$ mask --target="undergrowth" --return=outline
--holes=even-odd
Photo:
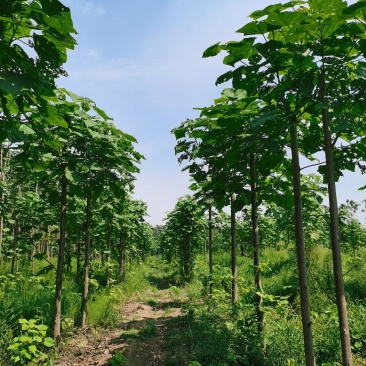
[[[174,267],[156,257],[149,257],[146,262],[127,270],[122,284],[104,287],[100,279],[105,270],[103,266],[95,267],[93,274],[94,281],[90,297],[88,315],[88,327],[116,328],[121,324],[120,307],[132,298],[155,307],[159,303],[158,290],[168,289],[173,302],[183,304],[184,316],[168,320],[168,330],[164,348],[170,355],[166,365],[237,366],[245,365],[264,366],[303,365],[304,361],[295,253],[291,248],[276,250],[269,248],[262,251],[261,265],[263,285],[262,295],[264,303],[265,323],[263,334],[258,332],[254,302],[256,290],[253,285],[253,266],[251,257],[238,257],[239,303],[234,309],[231,304],[231,286],[230,258],[228,254],[214,254],[213,295],[209,296],[209,284],[208,265],[201,256],[196,261],[193,280],[187,284],[183,283]],[[52,319],[54,296],[54,275],[51,271],[40,276],[29,276],[29,269],[21,267],[19,272],[12,275],[0,274],[0,362],[1,366],[12,366],[10,345],[13,339],[20,334],[19,319],[33,319],[52,330]],[[317,247],[308,252],[310,294],[315,351],[318,365],[337,366],[341,359],[337,313],[335,304],[330,250],[325,248]],[[345,287],[347,292],[350,326],[355,365],[366,365],[366,282],[364,275],[366,252],[360,250],[357,256],[344,256]],[[64,339],[74,334],[74,324],[79,311],[81,298],[80,289],[74,282],[75,272],[64,274],[62,335]],[[125,340],[137,338],[145,342],[156,334],[155,322],[151,322],[134,334],[124,334]],[[37,263],[37,270],[41,270],[44,263]]]

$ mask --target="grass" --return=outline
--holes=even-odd
[[[253,266],[251,258],[238,257],[238,264],[240,300],[235,312],[232,308],[230,290],[231,278],[229,254],[214,254],[214,292],[212,297],[208,297],[208,264],[199,256],[194,271],[194,277],[191,283],[182,285],[173,267],[158,258],[152,257],[138,267],[134,266],[127,272],[123,283],[106,288],[101,285],[95,286],[90,298],[87,324],[94,329],[119,327],[121,323],[120,308],[130,299],[148,304],[156,310],[164,310],[167,316],[177,306],[183,305],[185,316],[168,320],[169,329],[166,336],[166,350],[170,355],[166,365],[171,366],[198,363],[202,366],[223,366],[256,365],[277,366],[289,364],[300,365],[304,363],[295,251],[290,246],[287,250],[266,248],[262,252],[262,271],[266,318],[264,336],[258,335],[254,305]],[[1,366],[10,366],[8,344],[18,331],[17,321],[20,317],[37,319],[52,328],[54,277],[53,271],[33,278],[28,267],[20,267],[21,271],[13,276],[6,274],[9,268],[7,263],[0,272],[0,360]],[[316,357],[319,365],[329,363],[334,366],[340,361],[339,331],[335,304],[331,254],[328,248],[316,247],[308,252],[310,296]],[[360,250],[356,256],[345,254],[343,258],[353,352],[355,356],[355,365],[366,365],[366,280],[365,276],[366,250]],[[79,288],[74,281],[75,273],[65,274],[62,307],[64,336],[72,334],[73,326],[78,314],[81,300]],[[157,330],[155,320],[150,320],[132,325],[121,334],[121,339],[128,341],[134,339],[146,341],[155,336]],[[158,290],[167,290],[171,300],[165,304],[160,303]],[[94,269],[94,277],[100,279],[105,271],[103,267]],[[36,261],[36,271],[41,270],[46,264]]]

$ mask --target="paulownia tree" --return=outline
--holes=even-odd
[[[361,1],[348,7],[346,2],[335,0],[330,3],[320,0],[312,0],[307,3],[302,1],[294,1],[284,4],[276,4],[250,14],[253,20],[238,31],[245,35],[242,42],[230,42],[225,45],[216,44],[205,51],[205,56],[214,55],[224,49],[230,54],[223,60],[227,65],[241,64],[236,69],[223,75],[218,79],[219,83],[232,79],[234,88],[250,90],[261,95],[267,116],[276,116],[266,121],[277,119],[288,122],[292,142],[293,162],[298,148],[308,157],[322,149],[325,153],[326,159],[325,175],[328,188],[331,223],[331,238],[343,360],[344,365],[352,365],[350,341],[342,275],[335,181],[340,174],[340,166],[352,170],[357,162],[357,156],[350,154],[352,147],[342,145],[342,141],[348,145],[352,141],[358,146],[363,145],[363,138],[356,138],[363,135],[362,112],[364,89],[363,71],[364,47],[364,24],[365,2]],[[310,333],[304,337],[306,348],[307,364],[315,364]],[[293,174],[295,191],[299,192],[298,166],[294,165]],[[303,329],[309,328],[310,319],[307,315],[303,321]],[[297,233],[301,231],[301,222],[297,220]],[[301,219],[300,211],[296,216]],[[298,135],[302,136],[299,144]],[[334,156],[340,159],[335,162]]]
[[[168,250],[164,247],[164,251],[169,253],[168,255],[169,259],[176,258],[179,268],[179,273],[183,281],[191,281],[193,274],[193,267],[196,254],[204,239],[204,219],[202,209],[191,196],[186,196],[179,199],[174,209],[167,214],[166,221],[162,235],[162,239],[165,245],[169,246]]]

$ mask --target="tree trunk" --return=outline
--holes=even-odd
[[[106,276],[106,286],[109,286],[110,284],[110,268],[111,250],[111,240],[112,230],[112,226],[111,222],[108,222],[107,244],[107,255],[106,263],[107,261]]]
[[[2,190],[1,197],[1,201],[0,220],[0,265],[2,261],[2,254],[3,236],[3,228],[4,224],[3,217],[3,213],[2,211],[4,207],[4,194]],[[3,167],[4,169],[3,158],[3,145],[1,145],[0,152],[0,181],[3,182],[4,180],[4,174]]]
[[[91,194],[88,190],[86,200],[86,214],[85,237],[85,246],[84,269],[84,281],[83,294],[81,308],[81,327],[84,328],[86,324],[87,310],[88,299],[89,291],[89,276],[90,254],[90,234],[91,212]]]
[[[301,194],[301,180],[297,135],[296,118],[291,118],[290,122],[291,145],[292,161],[293,185],[294,199],[294,203],[295,235],[297,258],[298,273],[300,290],[301,314],[305,350],[306,364],[308,366],[314,366],[316,363],[314,353],[313,341],[310,312],[307,278],[305,243],[303,224],[302,199]]]
[[[2,214],[0,212],[0,266],[2,262],[2,251],[3,235],[4,223]]]
[[[81,274],[81,243],[79,239],[77,241],[77,256],[76,271],[76,275],[77,283],[81,282],[79,281]]]
[[[232,193],[231,200],[231,252],[232,286],[232,302],[234,305],[237,304],[238,300],[238,294],[237,271],[236,250],[236,222],[235,211],[233,205],[233,203],[235,199],[235,195],[233,194]]]
[[[324,148],[326,164],[326,174],[328,186],[328,191],[329,203],[331,240],[333,263],[334,276],[336,291],[336,301],[337,305],[342,353],[342,360],[343,366],[353,366],[350,335],[349,329],[346,298],[345,296],[340,243],[339,220],[336,186],[335,182],[332,139],[331,136],[329,110],[326,108],[322,108],[322,117],[324,140]],[[320,101],[324,103],[326,100],[326,90],[324,70],[323,69],[319,78],[320,96]]]
[[[31,247],[31,251],[30,255],[31,255],[32,273],[32,276],[36,275],[35,274],[35,260],[34,256],[36,251],[36,246],[32,243]]]
[[[66,221],[67,199],[67,179],[64,174],[61,179],[61,198],[60,221],[60,232],[59,245],[57,266],[56,275],[55,303],[54,316],[54,339],[56,343],[58,347],[61,339],[60,331],[61,325],[61,305],[62,283],[63,268],[64,258],[65,245],[66,233]]]
[[[205,238],[204,240],[204,262],[205,266],[207,262],[206,256],[207,258],[207,243]]]
[[[213,293],[213,242],[212,223],[212,206],[210,203],[209,208],[209,249],[208,247],[209,253],[209,293],[211,297]]]
[[[251,154],[250,159],[250,165],[251,187],[251,204],[252,238],[253,251],[254,273],[256,292],[262,291],[260,260],[259,234],[258,223],[257,200],[256,173],[255,160],[255,156]],[[256,294],[256,310],[258,326],[258,332],[262,334],[264,327],[264,313],[262,310],[263,303],[263,299],[260,295]]]
[[[122,230],[120,234],[119,249],[119,269],[118,282],[121,283],[123,279],[126,255],[125,239],[123,231]]]
[[[66,271],[69,272],[71,272],[72,266],[72,246],[70,240],[69,240],[67,244],[66,242],[65,259]]]
[[[13,244],[12,248],[13,252],[11,266],[11,273],[14,274],[16,268],[17,256],[18,239],[19,229],[19,222],[18,218],[15,218],[15,222],[13,228]]]

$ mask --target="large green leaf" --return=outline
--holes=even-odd
[[[307,3],[304,1],[299,0],[297,1],[291,1],[284,4],[279,3],[277,4],[270,5],[263,9],[264,10],[259,10],[255,11],[248,16],[253,19],[258,19],[264,16],[271,14],[275,12],[278,12],[288,8],[293,7],[297,5],[301,5]]]
[[[262,35],[280,28],[282,27],[279,25],[270,24],[266,22],[263,22],[253,21],[249,23],[248,23],[244,26],[236,31],[238,33],[242,33],[245,35]]]
[[[76,183],[81,183],[87,181],[88,177],[88,175],[76,171],[72,171],[67,167],[65,170],[65,175],[67,179],[71,182]]]
[[[223,47],[223,46],[219,44],[221,43],[217,43],[207,48],[203,53],[202,57],[205,58],[215,56],[222,51]]]
[[[266,122],[275,120],[277,117],[278,113],[276,110],[262,112],[250,122],[254,128],[261,126],[266,123]]]
[[[365,11],[366,9],[366,1],[359,1],[355,3],[348,6],[347,8],[343,9],[342,14],[346,15],[350,15],[355,16]]]
[[[309,16],[306,12],[291,12],[287,11],[285,12],[277,13],[273,13],[269,15],[265,21],[265,22],[275,26],[286,26],[297,25],[301,23],[301,22]]]

